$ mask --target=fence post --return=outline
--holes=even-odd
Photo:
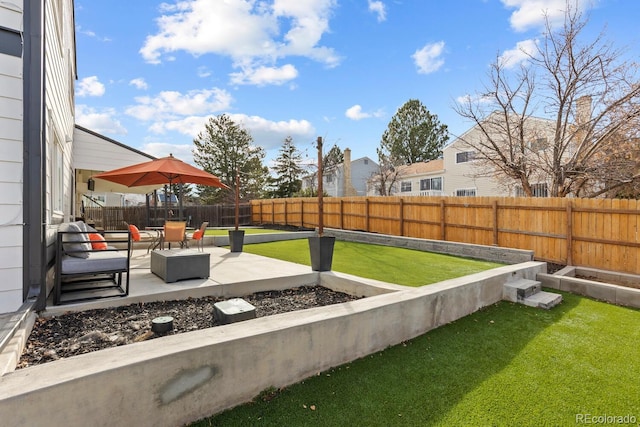
[[[440,202],[440,206],[441,224],[441,239],[442,241],[446,241],[445,222],[445,202],[443,198]]]
[[[400,210],[399,214],[400,236],[404,236],[404,202],[403,198],[399,198],[399,210]]]
[[[300,226],[302,228],[304,228],[304,200],[301,199],[300,202],[300,209],[301,213]]]
[[[340,229],[344,230],[344,221],[343,214],[344,216],[343,209],[344,200],[340,199],[339,211],[340,219]]]
[[[289,224],[288,225],[287,208],[287,202],[285,198],[284,203],[284,220],[285,226],[288,226]]]
[[[275,203],[273,200],[271,203],[271,224],[275,225]]]
[[[369,232],[369,200],[367,197],[365,200],[365,231]]]
[[[493,244],[494,246],[498,246],[498,204],[497,200],[493,200]]]
[[[567,265],[572,265],[572,207],[572,202],[568,201],[566,210],[567,218]]]

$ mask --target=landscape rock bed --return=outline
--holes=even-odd
[[[16,369],[18,369],[90,352],[170,335],[218,326],[213,314],[213,304],[226,299],[218,297],[204,297],[193,299],[142,303],[126,306],[67,313],[56,317],[43,317],[37,319]],[[256,308],[256,316],[260,317],[293,311],[351,301],[359,298],[340,292],[336,292],[321,286],[304,286],[287,290],[260,292],[241,297]],[[173,330],[164,334],[157,334],[151,331],[152,319],[170,315],[173,319]]]

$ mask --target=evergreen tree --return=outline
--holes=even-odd
[[[447,126],[440,123],[436,115],[432,115],[419,100],[411,99],[400,108],[392,118],[382,137],[380,146],[377,151],[380,158],[385,158],[394,165],[411,164],[418,162],[425,162],[436,159],[442,155],[442,150],[448,138]]]
[[[253,139],[248,130],[232,121],[227,114],[211,117],[205,125],[205,130],[199,133],[194,140],[193,154],[195,163],[205,170],[219,177],[221,181],[234,190],[236,186],[236,176],[239,172],[240,180],[240,198],[244,200],[261,197],[268,175],[268,168],[262,164],[265,154],[264,150],[260,147],[252,145]],[[200,197],[204,203],[208,204],[224,202],[233,203],[235,192],[208,187],[199,186]]]
[[[278,156],[275,161],[275,165],[273,169],[276,175],[273,181],[273,193],[274,197],[283,198],[291,197],[301,190],[302,182],[300,178],[305,171],[301,165],[302,156],[295,146],[290,136],[285,139]]]

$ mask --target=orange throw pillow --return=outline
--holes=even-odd
[[[133,242],[134,241],[140,241],[140,234],[139,230],[135,225],[131,224],[129,226],[129,230],[131,234]]]
[[[193,234],[192,238],[195,240],[198,240],[202,238],[202,230],[196,230]]]
[[[89,238],[91,242],[91,245],[93,250],[105,250],[109,247],[108,246],[103,236],[99,234],[95,233],[89,233]]]

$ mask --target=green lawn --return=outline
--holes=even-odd
[[[253,228],[239,228],[240,230],[244,230],[246,235],[251,234],[260,234],[281,233],[285,231],[280,230],[271,229]],[[228,229],[207,228],[205,234],[205,235],[224,236],[228,235]]]
[[[420,286],[470,274],[486,270],[500,266],[500,264],[414,250],[409,249],[342,241],[335,242],[332,270],[387,282],[408,286]],[[299,239],[266,243],[244,245],[243,251],[302,264],[311,265],[307,239]]]
[[[405,343],[322,373],[271,395],[266,399],[258,398],[254,401],[195,424],[199,426],[244,426],[248,425],[275,426],[390,426],[394,425],[421,426],[571,426],[588,417],[608,416],[635,417],[635,426],[640,420],[640,311],[616,306],[564,293],[564,303],[549,311],[503,302],[499,303]]]

